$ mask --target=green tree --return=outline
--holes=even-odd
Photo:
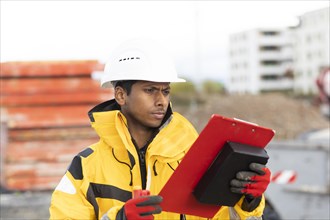
[[[216,81],[210,80],[205,80],[202,85],[202,91],[207,94],[223,94],[224,92],[224,87],[222,83]]]
[[[194,94],[196,91],[196,87],[194,83],[189,81],[185,83],[171,83],[171,93],[172,95],[189,94]]]

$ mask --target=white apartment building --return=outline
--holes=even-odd
[[[293,45],[294,51],[293,55],[295,76],[294,77],[294,89],[295,93],[304,94],[314,94],[318,92],[315,82],[317,76],[323,67],[329,67],[330,58],[329,55],[330,48],[329,41],[330,25],[329,8],[325,8],[319,10],[308,12],[299,17],[300,23],[296,28],[293,37]]]
[[[242,94],[244,93],[257,94],[263,91],[286,90],[291,90],[293,85],[292,62],[292,32],[287,28],[280,29],[270,28],[266,28],[262,29],[256,29],[231,35],[229,45],[230,75],[228,91],[231,93],[237,93]]]

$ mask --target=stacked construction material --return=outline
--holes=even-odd
[[[9,62],[1,63],[0,89],[1,95],[1,187],[11,190],[50,190],[54,188],[61,178],[74,155],[98,139],[90,124],[87,112],[96,104],[112,98],[114,91],[101,89],[98,81],[92,79],[91,74],[95,71],[103,71],[103,65],[94,60],[80,60],[78,61],[52,61],[30,62]]]

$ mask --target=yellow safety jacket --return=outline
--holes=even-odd
[[[142,186],[139,158],[138,153],[133,143],[129,132],[126,125],[126,120],[124,116],[120,111],[117,103],[113,100],[101,104],[93,109],[89,113],[92,122],[91,123],[99,136],[100,140],[75,156],[67,171],[53,193],[50,208],[50,219],[102,219],[116,219],[116,214],[120,210],[127,200],[132,199],[132,191],[134,186]],[[172,113],[170,106],[167,113],[167,119],[160,128],[158,133],[149,145],[145,155],[145,159],[147,170],[147,187],[152,195],[157,195],[174,171],[198,135],[194,128],[184,117],[177,113]],[[246,219],[249,217],[261,217],[264,207],[264,199],[254,211],[250,212],[246,212],[241,209],[242,198],[234,207],[227,207],[223,206],[213,219]],[[167,212],[163,212],[154,216],[155,219],[180,219],[180,214]],[[200,217],[186,215],[186,219],[204,219]]]

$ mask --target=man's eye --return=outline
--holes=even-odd
[[[165,95],[169,95],[170,94],[170,90],[164,90],[163,93]]]
[[[144,90],[148,93],[150,93],[154,92],[154,89],[153,88],[148,88]]]

